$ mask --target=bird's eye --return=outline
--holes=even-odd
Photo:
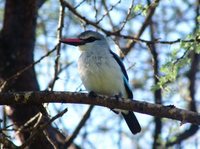
[[[87,42],[92,42],[100,39],[94,37],[90,37],[84,40]]]

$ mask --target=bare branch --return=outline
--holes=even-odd
[[[198,66],[200,62],[200,55],[196,53],[195,54],[193,50],[192,52],[190,52],[192,63],[191,61],[191,66],[189,71],[188,74],[188,78],[190,81],[189,89],[190,93],[191,100],[189,102],[189,110],[196,112],[197,110],[197,105],[195,96],[196,90],[195,81],[196,75],[198,71]],[[195,125],[191,125],[188,129],[174,137],[177,139],[173,140],[169,140],[166,144],[168,147],[173,145],[176,144],[180,143],[192,136],[198,131],[199,127]],[[200,14],[200,1],[198,0],[197,0],[196,11],[196,16],[194,21],[197,25],[198,23],[198,18]],[[199,28],[199,27],[200,26],[196,25],[193,32],[195,33]],[[184,58],[184,56],[186,52],[185,52],[183,56]]]
[[[188,40],[178,38],[178,39],[171,41],[166,41],[158,39],[153,40],[153,41],[140,38],[140,36],[136,36],[136,37],[128,35],[120,34],[122,33],[118,30],[119,31],[109,31],[103,28],[97,24],[97,22],[92,21],[83,16],[77,11],[76,10],[69,2],[63,0],[63,5],[66,7],[76,16],[82,21],[86,24],[89,24],[93,26],[103,32],[108,36],[117,36],[126,39],[131,39],[134,44],[136,43],[134,42],[139,42],[149,44],[169,44],[169,45],[178,43],[183,42],[195,42],[200,43],[200,41],[198,37],[190,39],[186,39]],[[141,29],[141,30],[138,34],[138,35],[142,33],[139,33],[144,29]],[[149,19],[151,18],[148,18],[147,21],[149,24]],[[155,0],[156,2],[160,0]],[[147,24],[146,22],[145,24]],[[142,28],[144,28],[143,26]],[[133,46],[132,44],[131,46]]]
[[[188,123],[197,124],[195,125],[200,125],[200,115],[196,112],[194,112],[182,109],[176,108],[177,107],[171,105],[169,106],[164,106],[159,104],[155,104],[129,99],[120,99],[116,100],[116,97],[109,97],[100,95],[94,98],[87,96],[89,95],[85,93],[69,92],[54,92],[43,91],[39,92],[25,92],[11,93],[12,92],[5,93],[0,93],[0,105],[26,104],[30,104],[53,103],[73,103],[86,104],[103,106],[112,109],[116,108],[119,109],[129,110],[137,112],[154,116],[159,117],[163,117],[181,121],[181,124]]]
[[[57,36],[57,46],[56,50],[57,49],[55,62],[54,71],[54,77],[50,87],[51,91],[53,90],[55,83],[58,78],[58,75],[60,68],[59,62],[60,58],[60,53],[61,45],[60,40],[62,36],[62,31],[64,24],[64,16],[65,8],[62,4],[62,0],[60,0],[60,11],[58,23]]]
[[[28,121],[19,128],[17,129],[16,134],[17,134],[24,130],[26,126],[27,127],[30,125],[32,125],[30,124],[37,120],[41,120],[41,115],[42,117],[41,113],[39,113],[29,119]],[[38,125],[38,122],[37,123]]]
[[[39,59],[33,63],[20,70],[15,74],[7,79],[1,84],[0,85],[0,91],[3,90],[7,83],[13,79],[15,79],[31,68],[42,60],[47,57],[57,49],[57,44],[52,50],[48,52],[43,56]]]
[[[23,149],[24,148],[29,144],[30,144],[30,143],[34,138],[34,137],[40,133],[46,128],[54,121],[58,118],[63,116],[68,110],[67,108],[65,109],[56,115],[47,122],[45,124],[41,125],[39,125],[35,128],[38,128],[34,130],[31,135],[26,141],[25,143],[24,141],[24,145],[23,143],[19,148]]]
[[[119,32],[121,32],[125,26],[128,21],[131,14],[132,10],[134,6],[134,0],[132,0],[131,4],[128,10],[126,17],[122,23],[121,28],[120,26]]]
[[[158,77],[159,75],[159,64],[157,48],[155,44],[147,44],[149,50],[152,56],[152,62],[154,73],[154,84],[157,84],[159,81]],[[160,138],[159,140],[162,130],[162,119],[158,117],[155,117],[154,120],[155,124],[154,133],[154,140],[152,148],[155,149],[159,146],[161,145]],[[155,103],[160,104],[162,104],[162,94],[161,89],[158,89],[154,91],[154,97]],[[153,22],[151,18],[150,20],[150,32],[151,40],[153,40],[155,39],[154,34],[156,28],[154,23]],[[148,4],[150,4],[150,0],[148,0]]]
[[[138,32],[138,34],[134,37],[139,38],[140,38],[140,37],[145,30],[146,28],[149,24],[151,20],[158,5],[160,0],[154,0],[149,6],[148,13],[146,18],[144,22],[143,23],[143,24]],[[134,46],[136,42],[134,40],[130,42],[126,47],[126,48],[123,49],[123,54],[126,55],[127,55],[127,54],[130,50],[133,46],[134,48]]]
[[[114,5],[111,6],[111,8],[109,10],[106,11],[106,13],[96,22],[96,24],[99,24],[104,19],[105,16],[107,16],[118,4],[121,3],[121,0],[120,0],[116,3]],[[105,4],[105,3],[104,3]],[[105,5],[104,6],[105,6]]]
[[[0,132],[0,147],[4,148],[7,149],[5,148],[14,149],[18,147],[13,143],[13,142],[8,139],[6,135],[2,132]]]

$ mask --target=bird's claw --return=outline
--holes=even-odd
[[[97,95],[94,91],[90,91],[88,94],[89,97],[93,97],[93,98],[97,97]]]
[[[119,94],[112,96],[118,101],[120,101],[121,95],[117,95]]]

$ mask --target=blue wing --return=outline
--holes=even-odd
[[[124,83],[126,91],[127,92],[128,98],[133,98],[133,96],[132,91],[126,78],[124,78]]]
[[[122,73],[123,71],[124,78],[124,82],[125,88],[127,92],[128,96],[128,98],[133,98],[133,95],[130,87],[128,81],[129,79],[124,65],[117,54],[116,54],[110,50],[110,54],[111,53],[113,57],[119,65],[121,69]]]
[[[126,79],[129,80],[126,70],[123,64],[118,55],[113,52],[110,50],[110,54],[111,53],[113,57],[119,65]]]

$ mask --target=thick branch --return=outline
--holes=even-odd
[[[163,117],[181,121],[181,123],[186,123],[186,122],[198,125],[200,125],[200,116],[198,113],[190,111],[177,108],[176,107],[171,105],[169,106],[164,106],[159,104],[155,104],[144,102],[134,100],[122,101],[122,99],[120,99],[116,100],[116,97],[98,96],[94,98],[93,97],[89,97],[88,94],[84,93],[70,92],[50,92],[44,91],[42,92],[26,92],[10,93],[12,92],[6,93],[0,93],[0,105],[4,105],[25,104],[30,104],[53,103],[73,103],[86,104],[97,105],[107,107],[112,109],[114,108],[130,110],[137,112],[146,114],[158,117]]]

